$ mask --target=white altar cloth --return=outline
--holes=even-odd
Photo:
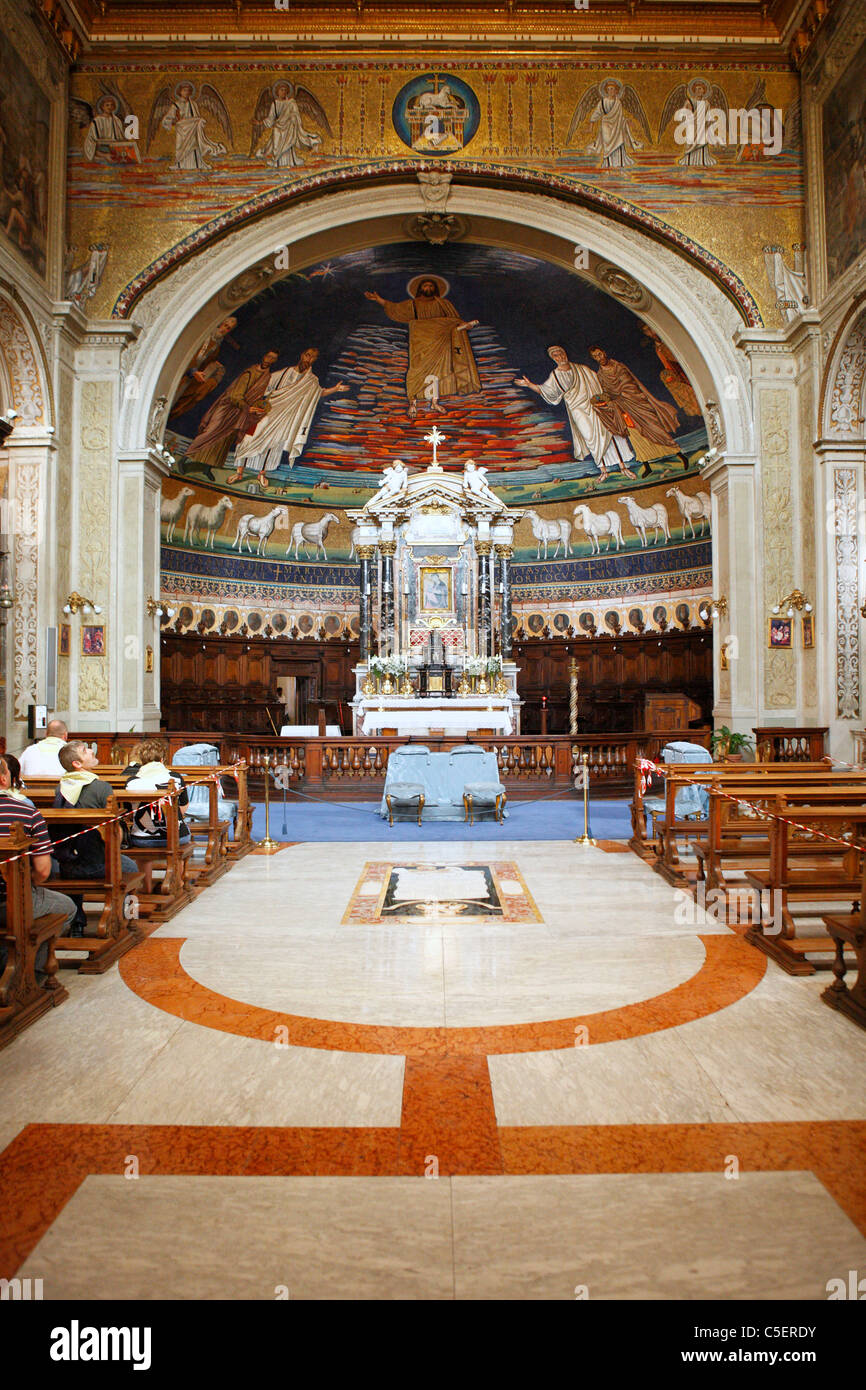
[[[300,725],[284,724],[279,732],[281,737],[317,737],[319,733],[318,725]],[[341,729],[339,725],[326,725],[325,737],[341,737]]]
[[[384,728],[396,728],[399,736],[428,735],[431,729],[441,729],[447,735],[462,735],[479,728],[491,728],[498,734],[511,735],[514,725],[511,702],[507,697],[487,695],[444,699],[417,697],[364,697],[359,702],[359,729],[364,736],[375,736]]]

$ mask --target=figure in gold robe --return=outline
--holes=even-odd
[[[202,418],[197,436],[192,442],[178,470],[181,474],[186,471],[185,465],[195,462],[202,465],[206,476],[213,478],[212,468],[224,466],[232,445],[254,428],[262,416],[269,412],[265,397],[271,378],[271,370],[279,354],[273,350],[265,353],[261,362],[242,372],[218,398]]]
[[[643,464],[642,477],[650,476],[652,461],[672,456],[679,457],[685,470],[690,463],[676,441],[674,433],[678,426],[677,407],[654,397],[625,364],[610,358],[604,348],[594,343],[588,350],[596,363],[597,378],[601,393],[593,397],[592,406],[605,426],[614,433],[627,434],[637,460]]]
[[[440,397],[472,394],[481,391],[481,383],[467,331],[477,324],[477,320],[464,321],[447,297],[449,286],[441,277],[422,275],[412,279],[407,286],[409,298],[401,302],[387,301],[375,291],[366,291],[366,297],[378,303],[392,321],[409,324],[409,362],[406,383],[410,419],[416,417],[419,400],[426,400],[434,411],[444,413],[438,402]]]

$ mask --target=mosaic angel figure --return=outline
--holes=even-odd
[[[226,146],[211,139],[206,132],[207,118],[212,117],[218,123],[229,142],[233,143],[232,127],[228,111],[217,90],[211,84],[203,83],[199,92],[190,81],[182,81],[176,85],[173,91],[167,86],[158,93],[152,108],[147,135],[147,150],[160,128],[173,132],[175,139],[175,156],[170,168],[174,170],[209,170],[208,158],[226,154]]]
[[[305,162],[302,151],[318,150],[322,142],[322,136],[305,128],[304,120],[314,123],[330,138],[332,133],[326,113],[316,98],[305,88],[283,79],[261,91],[253,114],[250,155],[264,159],[269,167],[280,169],[302,166]],[[266,130],[268,139],[261,142]]]
[[[587,117],[592,125],[596,126],[595,138],[586,148],[587,153],[601,155],[601,167],[609,168],[634,166],[635,162],[630,156],[630,151],[644,148],[632,131],[631,120],[637,121],[647,140],[652,143],[650,125],[638,93],[632,86],[610,78],[587,89],[582,96],[573,114],[565,144],[570,144]]]
[[[726,143],[728,101],[722,88],[702,77],[695,77],[686,84],[680,83],[668,95],[662,112],[658,135],[659,141],[673,118],[684,123],[689,135],[685,142],[689,146],[678,161],[679,165],[689,167],[710,167],[719,163],[710,152],[709,145]],[[719,140],[715,125],[724,125],[725,134]]]

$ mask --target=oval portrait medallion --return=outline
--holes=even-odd
[[[480,105],[474,91],[461,79],[445,73],[432,72],[414,78],[402,87],[395,100],[392,112],[393,124],[402,141],[414,151],[431,155],[451,155],[465,148],[476,133],[480,120]]]

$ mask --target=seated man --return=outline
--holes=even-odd
[[[67,728],[62,720],[51,720],[47,725],[45,738],[38,742],[27,747],[21,754],[20,769],[22,778],[60,776],[64,772],[59,760],[59,752],[69,736]]]
[[[97,778],[92,769],[98,765],[97,755],[83,741],[74,741],[64,745],[59,754],[59,760],[64,770],[54,803],[57,808],[105,809],[113,790],[109,784]],[[94,827],[73,840],[55,846],[55,851],[62,877],[103,878],[105,873],[105,845],[98,828]],[[136,862],[126,856],[121,856],[122,875],[127,878],[137,873]],[[64,838],[69,832],[64,826],[57,839]]]
[[[31,803],[8,795],[11,783],[9,768],[4,758],[0,757],[0,835],[5,836],[10,834],[14,825],[19,825],[33,841],[30,863],[32,891],[32,909],[34,918],[62,912],[66,918],[58,935],[66,936],[76,914],[75,904],[68,896],[49,890],[42,886],[50,877],[52,866],[51,854],[53,846],[44,819]],[[38,981],[44,977],[49,945],[46,941],[39,949],[35,964]],[[6,926],[6,882],[0,874],[0,925]],[[7,950],[5,943],[0,939],[0,971],[6,968]]]

